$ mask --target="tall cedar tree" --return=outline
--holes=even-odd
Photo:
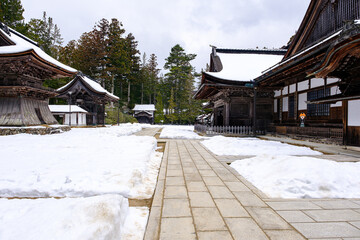
[[[178,123],[182,123],[187,121],[186,117],[185,112],[189,110],[191,103],[192,94],[195,75],[194,69],[190,63],[197,56],[194,54],[186,54],[184,49],[178,44],[172,48],[169,56],[166,60],[164,68],[169,71],[165,76],[164,86],[167,91],[163,92],[170,105],[170,97],[172,97],[167,94],[171,92],[170,89],[174,90],[174,97],[175,107],[174,107],[176,119]]]
[[[132,94],[137,87],[140,73],[140,53],[137,48],[137,42],[134,37],[130,32],[127,36],[123,36],[125,31],[121,22],[114,18],[110,22],[105,19],[100,20],[95,26],[92,31],[82,34],[78,41],[71,41],[61,51],[60,60],[67,64],[100,81],[102,85],[109,91],[120,97],[120,100],[132,105],[140,100],[137,95]],[[124,98],[127,94],[128,98]]]

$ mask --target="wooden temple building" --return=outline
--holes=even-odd
[[[105,125],[105,105],[112,102],[117,103],[119,99],[118,97],[110,93],[101,86],[100,84],[81,73],[78,73],[74,79],[64,86],[56,90],[59,95],[56,97],[66,99],[70,105],[73,104],[78,106],[87,111],[86,120],[87,125]]]
[[[349,145],[360,145],[360,6],[360,0],[312,0],[301,24],[296,34],[293,38],[284,57],[281,62],[267,70],[263,75],[255,79],[260,89],[274,89],[274,107],[273,112],[275,129],[276,133],[310,136],[317,136],[334,139]],[[300,114],[306,114],[305,127],[300,127]]]
[[[57,61],[49,56],[38,47],[37,43],[15,31],[0,22],[0,126],[29,126],[45,124],[57,124],[56,120],[51,113],[48,106],[48,99],[57,95],[54,90],[43,88],[43,82],[47,79],[65,77],[70,77],[76,74],[77,70],[73,69]]]
[[[211,125],[222,126],[253,126],[255,117],[258,128],[263,128],[272,121],[273,95],[273,91],[267,90],[257,90],[253,80],[260,75],[262,71],[274,65],[282,59],[286,51],[281,49],[280,50],[238,49],[221,49],[213,47],[210,56],[210,71],[202,73],[201,85],[194,96],[195,99],[205,99],[209,101],[209,105],[213,109],[213,113]],[[256,105],[256,112],[253,110]]]
[[[154,122],[154,114],[156,110],[154,104],[135,104],[134,108],[133,109],[134,113],[134,117],[138,120],[139,123],[144,123],[153,124]]]

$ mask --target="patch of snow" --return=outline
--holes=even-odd
[[[17,34],[21,35],[20,33],[14,34],[15,30],[11,29],[11,36],[10,36],[1,29],[0,30],[4,36],[8,37],[11,41],[15,43],[16,45],[5,46],[1,46],[0,49],[0,54],[7,54],[20,53],[32,50],[40,57],[46,61],[70,72],[76,73],[78,71],[77,70],[59,62],[47,54],[37,46],[32,43],[31,43],[17,35]]]
[[[51,112],[56,112],[65,113],[70,111],[69,105],[49,105],[49,108]],[[76,105],[71,105],[71,112],[73,112],[77,113],[78,112],[87,113],[87,111]]]
[[[127,218],[124,226],[122,230],[122,235],[121,239],[128,240],[143,240],[148,219],[149,213],[149,208],[145,207],[130,207],[129,210]]]
[[[161,157],[155,154],[157,143],[155,137],[124,136],[142,129],[139,124],[125,124],[118,127],[100,128],[87,128],[77,129],[61,134],[40,136],[36,135],[21,134],[1,137],[0,160],[0,197],[67,197],[90,196],[106,194],[119,194],[123,196],[136,198],[138,194],[142,196],[151,195],[149,185],[156,179]]]
[[[120,239],[122,231],[128,231],[129,227],[124,227],[125,221],[129,211],[128,200],[119,195],[103,195],[89,198],[39,199],[32,200],[28,199],[0,199],[0,239],[5,240],[19,239],[34,240],[46,240],[51,239],[55,240],[100,239],[106,239],[111,240]],[[130,210],[130,218],[132,223],[139,213],[133,213],[134,210]],[[140,225],[139,230],[142,225],[144,220],[143,216],[139,216]]]
[[[203,141],[201,143],[212,152],[217,155],[243,155],[248,156],[265,154],[274,155],[321,155],[322,153],[310,149],[306,147],[301,147],[275,141],[261,140],[257,138],[239,138],[219,136],[216,136]]]
[[[360,180],[359,176],[360,170],[360,162],[355,163],[343,162],[338,162],[310,157],[278,156],[263,155],[243,160],[234,161],[230,166],[232,167],[254,185],[270,197],[277,198],[360,198]]]
[[[283,55],[257,54],[245,54],[223,53],[216,53],[220,58],[223,68],[220,72],[206,72],[206,74],[222,79],[226,80],[239,81],[250,81],[261,75],[262,71],[268,68],[281,61]]]
[[[194,126],[190,126],[174,125],[165,125],[160,135],[160,138],[179,139],[202,139],[204,138],[198,135],[198,134],[194,132]]]
[[[98,83],[91,79],[85,76],[82,76],[82,79],[87,83],[95,90],[99,92],[101,92],[105,93],[110,96],[114,98],[118,99],[120,98],[112,94],[105,89]]]
[[[93,90],[97,92],[104,93],[116,99],[118,99],[120,98],[112,94],[105,89],[98,83],[91,79],[85,76],[80,75],[76,76],[79,77],[85,81]],[[76,78],[74,79],[65,85],[57,89],[57,91],[59,91],[65,88],[71,84],[72,84],[73,80],[74,82]]]
[[[135,111],[156,111],[155,106],[154,104],[135,104],[135,107],[132,109]]]

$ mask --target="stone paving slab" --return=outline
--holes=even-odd
[[[249,239],[257,240],[268,239],[275,240],[332,239],[351,240],[360,239],[360,199],[271,199],[226,164],[221,162],[196,140],[167,140],[165,150],[145,236],[144,240],[163,239]]]
[[[348,237],[359,237],[360,235],[360,230],[349,224],[344,222],[335,222],[327,223],[318,222],[314,223],[295,223],[292,225],[306,237],[309,238],[315,238]]]

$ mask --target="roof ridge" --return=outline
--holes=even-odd
[[[285,49],[240,49],[216,48],[216,52],[219,53],[239,54],[263,54],[280,55],[286,55],[284,54],[288,51]]]

